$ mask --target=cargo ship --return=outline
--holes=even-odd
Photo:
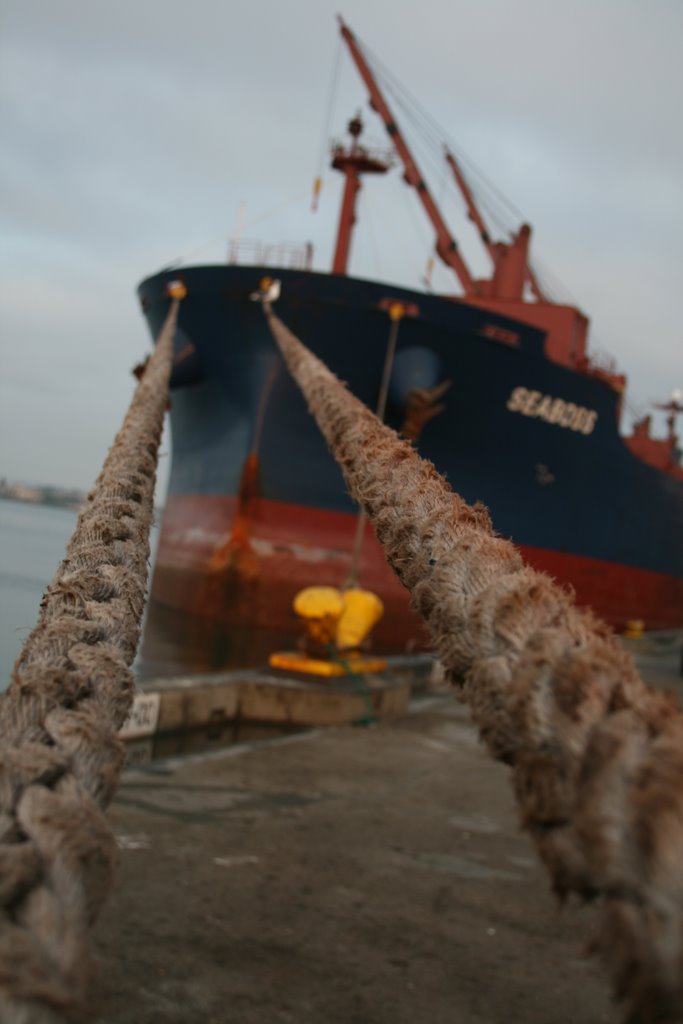
[[[180,308],[171,396],[172,464],[151,593],[152,607],[210,624],[220,652],[210,664],[259,664],[273,645],[291,639],[299,628],[291,606],[298,589],[314,583],[343,587],[351,579],[381,596],[386,612],[373,637],[377,648],[395,652],[423,645],[425,637],[369,526],[360,521],[338,469],[277,352],[255,293],[277,281],[277,314],[369,407],[376,408],[384,375],[387,385],[383,413],[388,423],[409,438],[466,500],[488,505],[497,531],[517,544],[528,562],[573,588],[577,599],[619,629],[636,620],[646,629],[674,629],[683,626],[683,473],[675,427],[682,403],[676,395],[668,404],[667,437],[652,437],[649,416],[636,423],[629,437],[620,433],[626,378],[592,359],[587,345],[588,319],[577,307],[548,299],[528,258],[532,230],[525,223],[504,240],[494,241],[460,161],[449,148],[443,156],[492,265],[490,278],[475,278],[449,229],[373,69],[367,51],[341,20],[341,34],[391,142],[389,153],[366,147],[360,116],[350,121],[348,141],[334,145],[331,163],[345,179],[332,271],[313,271],[310,248],[221,265],[185,267],[159,273],[141,282],[138,295],[154,338],[168,310],[170,282],[180,279],[188,292]],[[435,255],[452,271],[459,294],[434,294],[352,277],[347,271],[362,176],[387,173],[394,158],[415,191],[435,232]]]

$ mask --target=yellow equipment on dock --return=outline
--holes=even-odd
[[[383,614],[383,604],[376,594],[360,588],[339,589],[325,586],[311,586],[296,594],[293,607],[305,627],[303,650],[272,653],[268,661],[271,667],[325,677],[337,677],[362,673],[383,671],[386,667],[385,659],[367,657],[361,653],[360,647]]]

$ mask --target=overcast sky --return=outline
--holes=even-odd
[[[133,386],[130,370],[150,344],[134,292],[139,280],[176,258],[222,262],[241,202],[245,202],[244,238],[314,242],[317,270],[330,264],[341,182],[332,172],[326,174],[319,212],[311,214],[311,188],[330,134],[340,135],[349,116],[366,104],[364,90],[344,53],[330,119],[327,115],[339,45],[334,13],[339,9],[348,23],[534,226],[533,250],[591,318],[594,347],[612,354],[630,378],[630,398],[641,411],[683,385],[683,331],[680,308],[683,261],[683,135],[681,131],[683,7],[681,0],[426,0],[418,4],[404,0],[260,0],[254,4],[205,0],[0,0],[0,207],[2,211],[0,434],[0,477],[84,487],[91,485],[127,406]],[[419,288],[433,241],[416,201],[395,170],[392,180],[368,182],[361,196],[360,219],[350,271]],[[474,237],[442,180],[433,181],[475,270],[483,267]],[[382,127],[368,109],[367,135],[383,138]],[[445,269],[434,278],[435,288],[456,290]]]

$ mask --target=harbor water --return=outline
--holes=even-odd
[[[2,500],[0,507],[0,690],[6,687],[12,667],[24,641],[37,621],[41,597],[63,556],[65,547],[74,529],[77,513],[70,509]]]
[[[24,641],[37,621],[41,598],[64,555],[65,549],[76,525],[77,512],[72,509],[4,500],[0,500],[0,690],[5,689],[15,660]],[[174,675],[194,661],[191,650],[187,659],[181,658],[177,643],[172,653],[174,664],[168,659],[159,668],[166,674]],[[152,552],[156,546],[158,529],[155,525],[151,539]],[[147,672],[138,664],[138,675],[153,674],[154,668],[150,665]]]

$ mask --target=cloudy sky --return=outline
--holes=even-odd
[[[132,393],[131,368],[149,343],[134,291],[139,280],[177,258],[206,262],[222,261],[243,202],[245,239],[314,241],[318,270],[330,265],[340,186],[333,173],[326,174],[319,212],[311,213],[311,188],[329,139],[365,101],[364,91],[345,53],[339,62],[336,91],[330,91],[340,50],[334,14],[339,9],[355,31],[534,226],[534,254],[591,317],[594,348],[612,354],[629,377],[631,403],[640,410],[683,384],[683,331],[680,315],[683,224],[683,136],[681,132],[683,5],[679,0],[456,0],[260,0],[256,3],[210,0],[3,0],[0,4],[0,207],[2,211],[0,433],[0,477],[87,487],[95,477]],[[426,270],[431,235],[414,198],[395,171],[392,180],[367,182],[352,259],[352,272],[417,287]],[[433,184],[476,271],[483,266],[475,240],[436,163]],[[382,128],[368,110],[367,135],[382,139]],[[454,291],[449,275],[439,270],[433,286]]]

